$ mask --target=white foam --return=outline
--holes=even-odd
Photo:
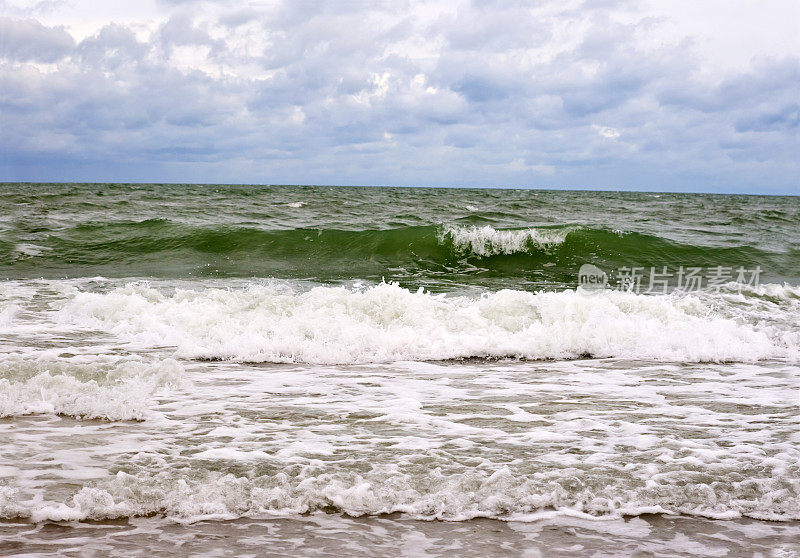
[[[11,325],[14,319],[20,310],[19,305],[9,302],[2,302],[0,305],[0,326],[7,327]]]
[[[0,407],[15,415],[38,413],[121,420],[146,418],[136,423],[77,422],[48,416],[0,422],[0,435],[6,435],[0,478],[0,515],[38,521],[161,515],[181,521],[332,510],[356,516],[400,512],[423,519],[488,517],[539,521],[553,515],[601,519],[645,513],[686,514],[712,518],[800,519],[798,488],[797,367],[793,361],[688,365],[688,360],[794,359],[800,301],[796,287],[768,285],[746,291],[660,296],[608,292],[587,296],[571,291],[548,293],[502,291],[481,296],[434,295],[390,285],[312,288],[295,283],[242,281],[208,282],[40,281],[33,286],[7,287],[3,300],[23,308],[12,320],[0,352]],[[185,374],[173,355],[263,361],[342,363],[348,366],[265,366],[223,362],[185,364],[191,384],[159,392]],[[464,356],[525,356],[533,359],[584,354],[632,358],[531,362],[420,362]]]
[[[475,226],[464,227],[451,225],[443,228],[439,235],[439,242],[451,241],[457,251],[464,252],[483,257],[500,254],[509,254],[525,252],[532,248],[545,249],[563,243],[568,233],[576,229],[572,228],[552,229],[542,229],[532,228],[512,230],[496,229],[490,226],[479,227]]]
[[[719,484],[662,484],[656,488],[626,486],[625,482],[588,487],[574,477],[546,475],[519,478],[506,466],[490,472],[479,470],[448,475],[435,468],[423,476],[404,475],[391,467],[376,468],[367,473],[328,473],[294,476],[285,472],[251,477],[208,471],[196,477],[177,477],[159,471],[139,476],[119,471],[110,481],[98,486],[80,488],[68,502],[45,501],[39,498],[25,500],[12,487],[0,487],[0,512],[5,517],[28,517],[35,521],[54,521],[130,517],[158,514],[182,521],[223,519],[270,514],[290,515],[332,509],[351,516],[377,515],[401,512],[415,519],[463,521],[481,517],[530,522],[561,516],[603,520],[647,514],[682,514],[715,519],[734,519],[742,517],[783,521],[800,519],[797,496],[787,496],[778,502],[784,492],[780,480],[754,479],[731,481],[731,487]]]
[[[185,289],[167,293],[142,283],[133,283],[104,293],[75,291],[57,316],[62,324],[109,331],[120,339],[146,347],[175,346],[178,357],[263,362],[291,362],[344,364],[414,360],[439,360],[473,357],[519,357],[531,359],[564,359],[583,355],[690,362],[701,361],[751,361],[776,358],[798,358],[798,335],[758,320],[748,323],[741,304],[726,314],[715,307],[726,304],[723,296],[703,299],[693,296],[650,296],[610,291],[588,296],[572,291],[535,293],[505,290],[478,297],[436,295],[419,291],[413,292],[389,283],[366,288],[318,287],[300,292],[285,284],[253,284],[243,288],[226,289],[210,288]]]
[[[0,489],[0,511],[8,517],[30,517],[33,521],[163,515],[180,521],[334,510],[354,516],[402,512],[421,519],[465,520],[476,517],[534,521],[560,516],[606,519],[647,513],[686,514],[711,518],[800,519],[800,496],[797,483],[800,452],[790,436],[796,432],[796,367],[780,363],[679,365],[605,360],[526,362],[413,363],[360,366],[257,366],[219,363],[191,366],[192,385],[163,395],[158,420],[113,425],[55,420],[30,422],[2,451],[36,464],[41,474],[32,479],[18,474],[20,488]]]
[[[7,354],[0,359],[0,417],[19,416],[34,414],[56,414],[88,419],[97,418],[109,420],[144,420],[148,413],[151,395],[160,388],[179,382],[183,369],[181,364],[172,359],[149,363],[137,358],[124,358],[107,356],[60,358],[50,355],[35,357],[29,355]]]
[[[19,243],[15,246],[15,250],[22,258],[29,257],[33,257],[42,255],[46,251],[51,251],[53,248],[40,246],[34,244],[28,243]]]

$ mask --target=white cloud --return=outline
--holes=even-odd
[[[564,186],[757,190],[764,184],[775,191],[798,192],[800,34],[790,32],[799,7],[793,1],[741,2],[723,14],[722,4],[581,2],[506,3],[457,1],[356,3],[254,2],[243,8],[229,1],[127,1],[100,5],[86,1],[37,8],[34,4],[0,2],[4,41],[0,55],[2,179],[151,180],[254,182],[485,184],[529,185],[530,175],[548,175],[548,183]]]
[[[620,132],[616,129],[612,127],[602,126],[597,125],[593,123],[592,128],[596,130],[598,134],[604,138],[614,140],[620,138]]]
[[[506,165],[507,169],[512,172],[532,172],[537,174],[554,175],[556,168],[552,165],[544,165],[540,164],[536,165],[531,165],[527,164],[524,158],[516,158]]]

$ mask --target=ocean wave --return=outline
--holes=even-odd
[[[155,515],[165,516],[180,521],[223,520],[262,515],[291,515],[322,511],[358,516],[402,513],[413,519],[463,521],[479,517],[532,522],[544,516],[567,515],[599,520],[653,513],[678,514],[718,519],[750,518],[777,521],[800,520],[800,497],[796,484],[797,465],[787,453],[772,460],[776,472],[781,465],[784,474],[770,475],[768,471],[745,477],[733,470],[705,477],[703,468],[688,482],[684,470],[661,470],[657,480],[651,477],[648,464],[630,467],[628,477],[612,479],[574,469],[552,470],[534,475],[518,475],[511,467],[448,474],[436,469],[414,475],[402,473],[391,467],[375,467],[367,473],[292,474],[282,471],[267,475],[243,476],[206,470],[184,477],[166,471],[140,475],[118,472],[110,481],[81,488],[67,501],[26,500],[12,485],[0,486],[0,517],[27,518],[35,522],[111,519]]]
[[[568,227],[552,229],[538,228],[499,230],[487,225],[482,227],[474,226],[465,227],[449,225],[444,227],[439,235],[440,242],[445,243],[450,242],[458,253],[484,257],[493,255],[523,253],[533,250],[547,249],[563,243],[569,233],[577,229],[573,227]]]
[[[744,244],[694,245],[655,235],[570,224],[516,228],[457,223],[363,230],[329,228],[265,229],[252,226],[212,226],[153,219],[137,222],[91,223],[42,232],[36,242],[43,250],[23,257],[0,242],[0,274],[18,278],[104,275],[114,277],[261,277],[310,278],[324,282],[353,278],[379,280],[383,277],[423,284],[452,283],[515,287],[521,279],[563,285],[575,282],[578,267],[589,261],[610,272],[624,266],[671,267],[760,266],[770,277],[793,281],[798,278],[797,251],[773,252]]]
[[[783,303],[774,301],[774,291],[791,287],[773,287],[773,300],[736,293],[654,296],[608,291],[589,296],[573,291],[531,293],[506,289],[478,297],[438,295],[385,283],[363,288],[319,286],[303,292],[286,283],[251,284],[241,288],[192,288],[163,292],[149,284],[136,282],[105,292],[74,292],[59,310],[58,321],[62,324],[102,330],[142,347],[174,346],[179,358],[228,360],[254,362],[295,362],[325,364],[375,363],[408,360],[443,360],[475,357],[490,358],[566,359],[584,356],[680,361],[755,361],[763,359],[797,359],[800,336],[794,325],[800,312],[795,298]]]
[[[144,420],[147,416],[152,394],[160,388],[179,383],[184,367],[172,358],[149,363],[138,357],[120,357],[96,355],[66,357],[49,354],[39,355],[10,353],[0,356],[0,417],[21,416],[35,414],[54,414],[86,419],[103,419],[113,421]]]

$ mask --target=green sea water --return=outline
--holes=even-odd
[[[456,287],[547,289],[574,285],[580,265],[589,261],[610,272],[625,266],[674,270],[681,266],[762,268],[761,281],[798,283],[800,276],[800,198],[786,197],[521,190],[466,190],[462,189],[130,184],[1,184],[0,189],[0,278],[91,276],[177,278],[230,277],[276,277],[331,282],[355,279],[396,281],[404,286],[443,291]]]

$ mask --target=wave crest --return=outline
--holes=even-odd
[[[178,357],[259,362],[297,362],[323,364],[374,363],[407,360],[443,360],[475,357],[492,358],[563,359],[585,356],[682,361],[753,361],[762,359],[798,357],[798,336],[776,326],[759,322],[761,314],[754,311],[752,323],[743,320],[741,307],[720,313],[714,305],[729,305],[723,297],[704,300],[696,296],[651,296],[609,291],[589,297],[573,291],[535,293],[505,290],[476,297],[436,295],[384,283],[369,288],[317,287],[301,293],[282,283],[254,284],[238,289],[185,289],[166,294],[144,283],[132,283],[106,293],[76,292],[60,312],[61,322],[113,332],[120,338],[145,347],[176,346]]]
[[[505,254],[523,253],[533,250],[545,250],[563,243],[567,235],[576,228],[546,229],[533,228],[521,229],[496,229],[488,225],[483,227],[473,226],[466,227],[450,225],[443,228],[439,236],[440,243],[450,242],[457,252],[484,257]]]

